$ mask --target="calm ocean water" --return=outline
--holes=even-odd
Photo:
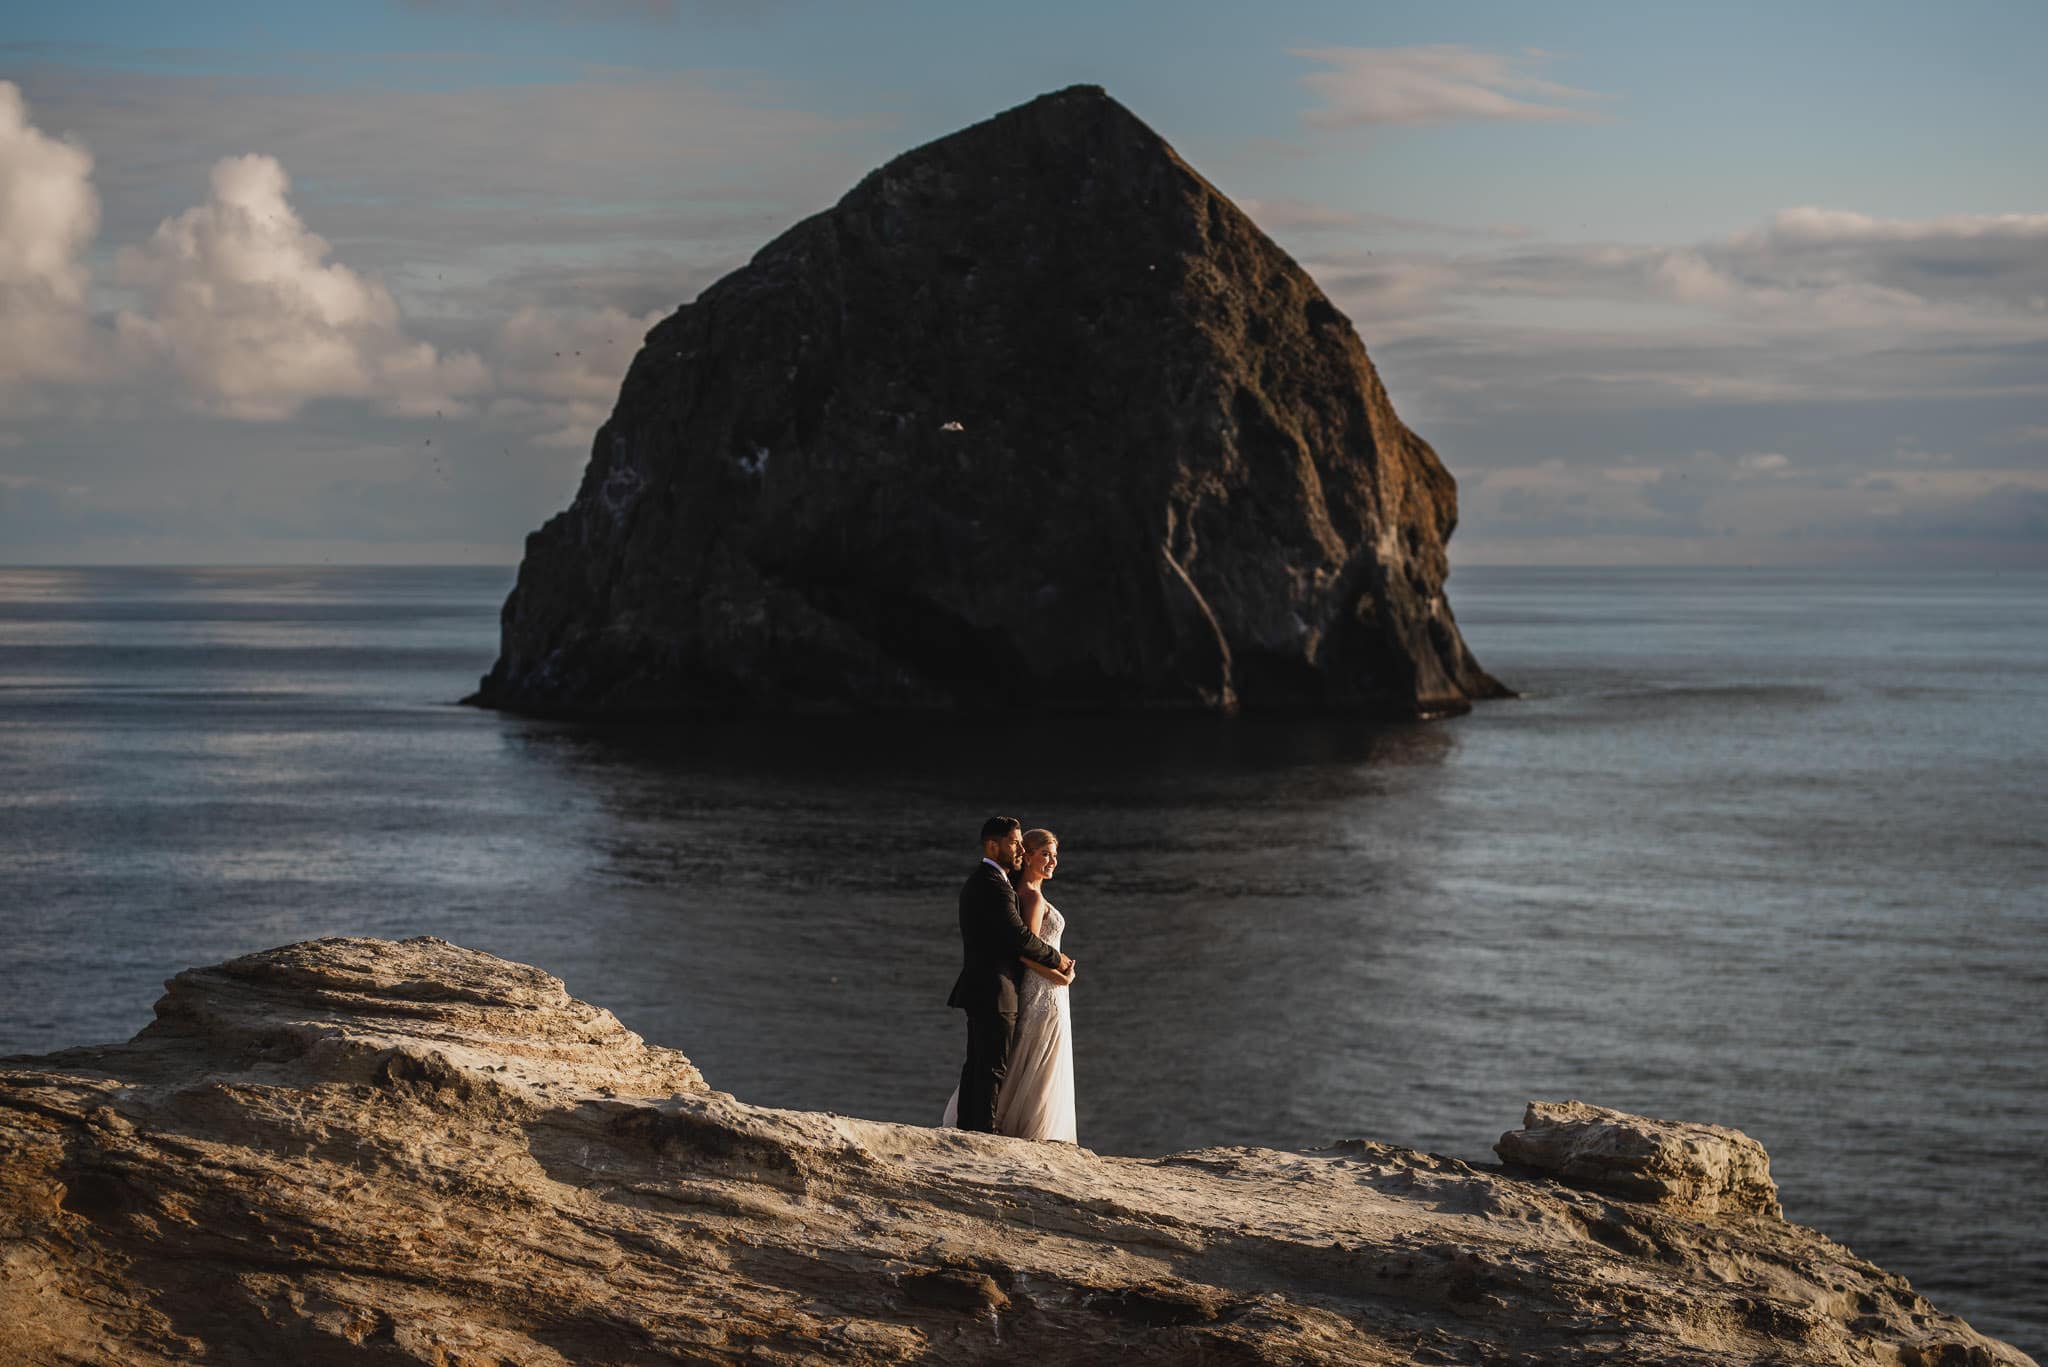
[[[958,960],[953,904],[981,816],[999,809],[1063,834],[1053,899],[1069,917],[1082,1141],[1104,1151],[1148,1153],[1227,1142],[1301,1147],[1361,1135],[1481,1160],[1530,1098],[1567,1098],[1746,1129],[1769,1146],[1789,1214],[1910,1278],[1939,1304],[2041,1356],[2048,1350],[2048,782],[2048,575],[1460,570],[1451,593],[1478,657],[1528,696],[1434,725],[1031,720],[1002,733],[950,723],[811,722],[635,732],[518,720],[454,706],[491,662],[508,570],[0,570],[0,1054],[123,1038],[146,1023],[163,979],[181,968],[315,935],[436,935],[544,967],[745,1099],[909,1121],[934,1121],[956,1077],[963,1029],[942,1003]]]

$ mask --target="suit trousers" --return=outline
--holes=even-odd
[[[968,1010],[967,1015],[969,1037],[967,1059],[961,1071],[957,1127],[969,1131],[994,1133],[998,1091],[1006,1075],[1017,1019],[1015,1012],[1006,1013],[992,1010]]]

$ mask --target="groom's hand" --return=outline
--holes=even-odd
[[[1072,974],[1074,967],[1074,960],[1070,957],[1062,953],[1060,957],[1059,971],[1064,974]]]

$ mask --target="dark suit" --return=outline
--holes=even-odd
[[[959,896],[959,917],[963,946],[963,967],[947,1003],[968,1012],[969,1052],[961,1074],[958,1127],[968,1130],[993,1133],[997,1094],[1007,1070],[1026,958],[1055,970],[1062,963],[1061,953],[1030,932],[1020,913],[1016,893],[1008,878],[985,859],[967,880]]]

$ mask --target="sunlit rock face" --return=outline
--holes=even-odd
[[[1695,1207],[1709,1214],[1730,1210],[1777,1216],[1783,1215],[1764,1146],[1738,1131],[1702,1124],[1653,1120],[1575,1102],[1535,1103],[1526,1108],[1523,1128],[1503,1134],[1494,1149],[1512,1165],[1547,1173],[1576,1186],[1669,1205]]]
[[[260,953],[175,978],[151,1026],[126,1044],[0,1061],[0,1363],[234,1363],[1320,1363],[1955,1364],[2026,1367],[2030,1359],[1939,1312],[1897,1278],[1777,1215],[1765,1158],[1744,1135],[1567,1105],[1534,1107],[1524,1158],[1585,1174],[1599,1189],[1353,1139],[1308,1154],[1226,1147],[1148,1159],[1104,1157],[1073,1147],[752,1106],[710,1087],[682,1053],[650,1045],[542,971],[436,940],[329,939]]]
[[[473,701],[529,712],[608,715],[1008,707],[1441,713],[1502,691],[1466,650],[1443,591],[1456,485],[1429,446],[1399,421],[1354,329],[1297,265],[1152,131],[1098,88],[1075,86],[898,157],[654,328],[630,370],[571,507],[533,534],[503,617],[502,653]]]

